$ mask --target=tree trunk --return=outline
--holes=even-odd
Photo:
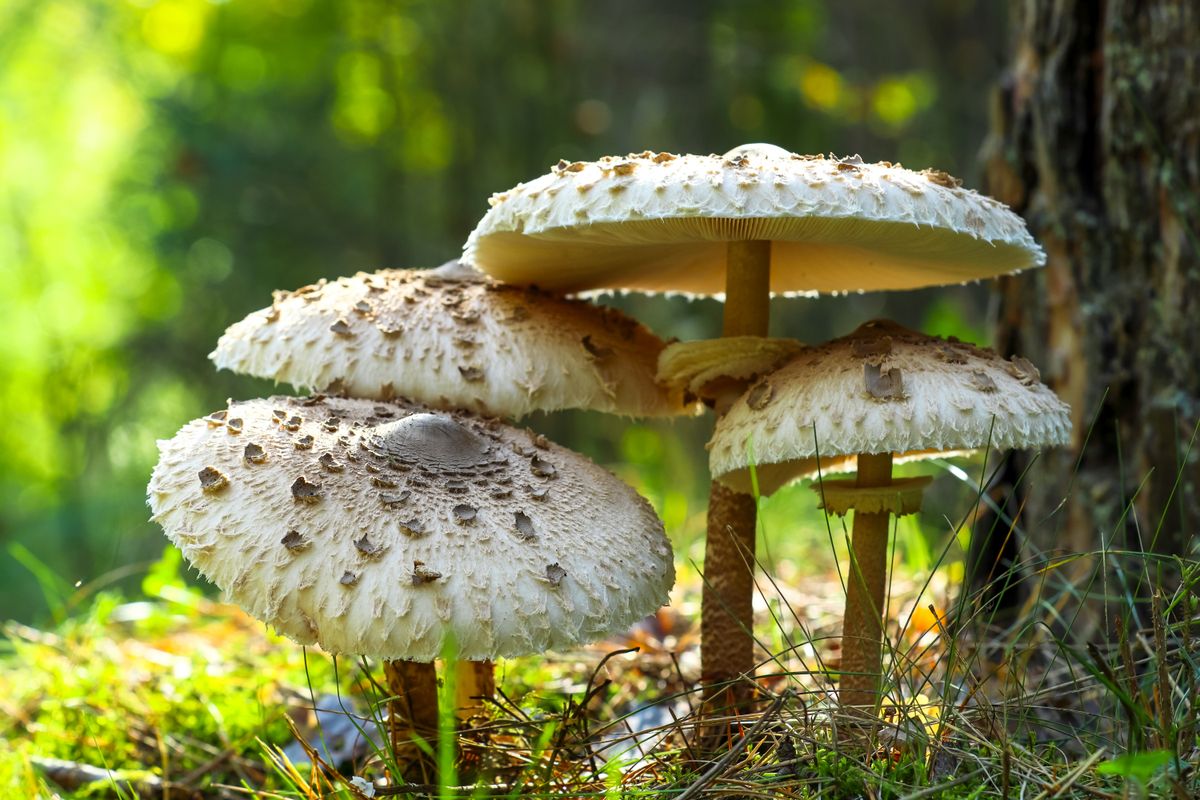
[[[1015,45],[1011,67],[993,101],[993,129],[985,148],[988,192],[1021,212],[1048,255],[1046,269],[1001,280],[997,349],[1027,356],[1042,368],[1045,381],[1071,406],[1075,430],[1071,447],[1045,452],[1022,482],[1028,501],[1018,522],[1041,549],[1092,553],[1104,545],[1170,554],[1187,553],[1200,526],[1200,447],[1190,450],[1200,413],[1200,259],[1200,5],[1192,0],[1030,0],[1014,4]]]

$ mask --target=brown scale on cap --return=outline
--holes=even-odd
[[[267,457],[264,448],[256,443],[250,442],[245,447],[243,453],[243,457],[246,462],[250,464],[261,464],[265,462]]]
[[[244,421],[239,418],[234,418],[227,421],[226,426],[228,433],[235,435],[240,434],[244,428]]]
[[[1040,372],[1036,366],[1027,359],[1019,356],[1015,356],[1007,363],[1006,370],[1011,375],[1019,380],[1023,385],[1030,386],[1037,385],[1040,381]]]
[[[553,587],[558,587],[566,576],[567,572],[557,562],[547,565],[545,571],[546,579]]]
[[[530,468],[533,475],[549,479],[556,477],[557,471],[553,464],[538,455],[534,455],[530,462]]]
[[[387,322],[378,322],[376,325],[377,330],[385,337],[390,338],[398,337],[404,330],[403,326],[398,322],[391,321]]]
[[[600,360],[610,358],[615,353],[612,347],[601,347],[595,344],[590,335],[585,335],[581,341],[584,348],[593,359]]]
[[[358,552],[367,557],[373,559],[378,558],[383,555],[387,548],[378,543],[371,541],[369,537],[365,534],[360,538],[355,540],[353,543]]]
[[[398,492],[385,492],[380,494],[380,498],[381,502],[385,507],[394,508],[407,504],[412,494],[410,490],[405,490]]]
[[[919,173],[927,178],[931,183],[948,188],[953,189],[961,188],[962,184],[961,180],[944,171],[933,169],[925,169]]]
[[[298,552],[307,549],[311,544],[298,530],[292,529],[282,538],[281,542],[290,552]]]
[[[861,358],[866,358],[886,355],[892,351],[892,340],[890,336],[881,336],[878,337],[855,339],[852,344],[852,352],[854,356]]]
[[[967,364],[967,355],[960,350],[950,346],[943,346],[937,348],[935,352],[935,357],[949,364]]]
[[[877,400],[894,400],[903,398],[903,382],[901,369],[893,367],[884,372],[878,364],[866,363],[863,367],[863,375],[866,394]]]
[[[415,585],[421,585],[434,582],[444,577],[442,572],[427,567],[423,561],[414,561],[412,572],[412,583]]]
[[[303,475],[296,478],[291,487],[291,493],[293,498],[297,501],[302,503],[311,504],[318,502],[321,498],[321,486],[310,482]]]
[[[222,473],[214,467],[208,466],[199,471],[198,476],[202,490],[207,493],[216,493],[221,491],[228,487],[229,483],[229,479]]]
[[[407,537],[416,539],[430,535],[430,532],[420,520],[414,518],[406,521],[399,524],[399,529],[401,533]]]
[[[999,389],[992,377],[986,372],[979,370],[974,370],[971,374],[971,382],[974,387],[980,391],[987,393],[995,392]]]
[[[772,399],[774,392],[773,386],[767,381],[763,380],[755,384],[748,392],[746,398],[747,405],[754,410],[760,410],[766,407]]]
[[[531,518],[521,510],[514,513],[514,524],[516,532],[519,538],[526,540],[532,539],[536,537],[536,533]]]

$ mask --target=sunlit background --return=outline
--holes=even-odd
[[[0,5],[0,451],[0,618],[44,621],[109,582],[135,581],[166,544],[145,508],[145,486],[157,454],[154,442],[226,401],[272,393],[271,384],[215,372],[205,357],[225,327],[272,300],[269,292],[367,268],[431,266],[456,256],[492,193],[545,172],[555,162],[637,151],[722,152],[742,142],[769,141],[798,152],[830,152],[946,169],[978,188],[977,151],[984,135],[989,95],[1004,59],[1005,4],[968,0],[929,0],[904,4],[905,13],[881,13],[872,0],[594,2],[487,0],[227,0],[8,0]],[[658,425],[565,413],[530,421],[564,444],[586,452],[637,484],[662,512],[683,564],[699,557],[707,479],[703,445],[710,419]],[[772,333],[814,341],[842,334],[876,315],[982,342],[988,329],[987,287],[774,302]],[[806,489],[791,489],[768,502],[765,552],[787,575],[796,560],[830,558],[825,524]],[[631,297],[612,300],[667,337],[698,338],[717,334],[718,303]],[[904,538],[907,557],[919,561],[937,552],[972,495],[944,473],[915,535]]]

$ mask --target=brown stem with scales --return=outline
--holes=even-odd
[[[879,704],[882,666],[883,615],[886,587],[890,513],[861,513],[855,510],[851,547],[852,553],[851,566],[846,575],[847,591],[843,630],[841,674],[839,685],[840,706],[845,710],[852,710],[873,714]],[[863,488],[891,485],[892,453],[874,455],[859,454],[857,458],[858,466],[856,485]]]
[[[710,717],[748,710],[753,696],[752,685],[742,677],[753,675],[754,663],[752,624],[756,530],[756,507],[754,499],[713,483],[710,490],[701,617],[702,647],[702,681],[704,685],[705,715]],[[725,336],[767,336],[769,317],[771,243],[767,241],[728,242],[723,330]],[[717,402],[715,410],[720,417],[737,396],[731,395]]]
[[[419,737],[429,744],[433,753],[437,753],[438,711],[438,689],[435,666],[432,662],[426,663],[399,660],[384,662],[384,673],[389,693],[389,731],[393,755],[402,773],[408,773],[411,767],[418,768],[422,782],[432,782],[436,777],[436,758],[431,758],[411,742],[415,737]],[[395,779],[417,777],[405,774]]]
[[[459,720],[464,723],[474,716],[484,713],[487,703],[495,694],[494,664],[491,660],[471,661],[459,660],[457,664],[456,679],[456,714]]]

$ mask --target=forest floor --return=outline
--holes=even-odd
[[[1171,596],[1154,593],[1140,621],[1106,644],[1075,651],[1061,631],[1101,626],[1069,592],[1043,593],[1018,612],[1016,623],[983,639],[950,599],[961,576],[952,563],[919,582],[898,567],[889,595],[889,694],[877,725],[856,728],[834,712],[842,586],[837,572],[817,578],[787,570],[761,582],[756,632],[761,653],[755,712],[706,722],[713,747],[701,754],[694,724],[697,703],[699,575],[685,568],[671,607],[643,621],[625,636],[574,652],[501,662],[496,699],[472,719],[455,752],[452,736],[442,736],[440,785],[400,784],[387,779],[395,765],[384,743],[386,697],[378,664],[332,658],[275,636],[235,607],[213,602],[180,580],[178,558],[169,552],[144,581],[145,598],[132,600],[100,592],[82,609],[46,631],[9,622],[0,667],[0,793],[7,797],[299,798],[412,796],[497,797],[1102,798],[1200,796],[1194,680],[1197,570],[1185,571],[1183,589]]]

